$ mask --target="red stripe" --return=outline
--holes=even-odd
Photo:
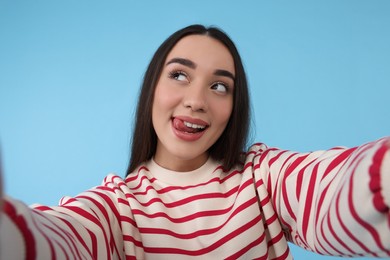
[[[336,157],[332,159],[332,160],[326,169],[325,168],[324,174],[321,179],[322,180],[327,176],[337,167],[341,164],[345,164],[347,159],[349,158],[352,152],[356,150],[356,148],[352,148],[344,151]],[[316,217],[315,222],[315,226],[319,225],[318,224],[319,219],[318,217],[322,208],[323,203],[327,194],[328,194],[328,190],[330,186],[332,183],[332,181],[330,181],[320,194],[320,197],[317,203]],[[323,251],[327,252],[327,254],[330,254],[330,252],[326,250],[320,238],[319,237],[317,233],[316,236],[316,240]],[[333,175],[332,180],[336,177],[337,173]],[[342,147],[338,149],[342,150]],[[317,251],[319,251],[317,248],[316,246]]]
[[[147,185],[144,191],[138,191],[134,192],[134,195],[138,196],[139,195],[143,196],[147,195],[148,191],[152,189],[156,191],[159,194],[169,193],[169,192],[177,190],[187,190],[199,187],[207,186],[208,185],[215,182],[221,182],[220,178],[216,177],[211,179],[205,183],[201,183],[196,185],[180,186],[170,186],[160,189],[156,189],[151,185]]]
[[[331,215],[329,213],[327,216],[327,221],[329,226],[329,230],[332,235],[333,238],[337,240],[338,244],[346,249],[347,251],[351,253],[351,254],[348,255],[344,252],[338,250],[332,246],[332,248],[336,250],[340,255],[351,257],[356,253],[351,250],[337,235],[337,234],[334,229],[332,224],[332,220],[330,219]],[[337,202],[336,202],[337,204],[339,203]]]
[[[37,211],[35,212],[41,216],[41,217],[46,219],[47,222],[49,222],[57,228],[50,227],[48,224],[43,224],[46,228],[50,229],[53,233],[60,237],[62,241],[66,244],[72,254],[74,260],[76,257],[76,253],[78,257],[79,260],[81,258],[79,253],[75,249],[75,245],[71,238],[66,230],[63,229],[51,220],[44,214],[42,214],[42,212]],[[64,250],[64,252],[67,256],[68,259],[69,257],[65,250],[60,243],[56,243]],[[63,233],[58,232],[58,230],[62,231]],[[60,220],[60,218],[57,218],[57,220]],[[72,244],[72,245],[70,244],[71,242]]]
[[[327,171],[326,169],[325,173],[328,174],[339,164],[344,163],[345,165],[346,161],[344,160],[348,159],[352,152],[353,152],[357,149],[356,148],[352,148],[347,150],[342,153],[335,159],[337,163],[333,163],[333,161],[331,162],[332,166],[328,166]],[[340,255],[343,255],[343,253],[335,248],[330,242],[327,238],[324,231],[324,223],[326,220],[329,226],[329,229],[333,230],[333,229],[330,218],[330,213],[328,213],[326,217],[322,220],[320,227],[321,232],[323,239],[324,242]],[[320,198],[320,202],[322,206],[322,204],[325,197],[328,192],[329,184],[324,190]],[[320,239],[316,240],[326,253],[332,255],[322,244]],[[350,162],[349,163],[350,165],[355,161],[359,153],[355,154],[353,158],[355,158]],[[317,217],[319,214],[319,210],[317,210]],[[336,199],[336,204],[338,204],[338,202]],[[336,239],[339,240],[338,236]],[[346,169],[345,172],[347,171]]]
[[[129,188],[125,182],[118,176],[114,175],[111,179],[111,182],[105,182],[100,186],[97,187],[97,189],[106,190],[117,192],[119,191],[120,192],[124,193],[123,189],[129,189]],[[119,181],[116,181],[117,180]]]
[[[71,203],[76,201],[75,199],[70,197],[66,197],[66,201],[65,202],[65,197],[62,197],[60,200],[60,201],[59,205],[62,206],[67,205]],[[33,207],[35,208],[39,208],[42,206],[35,206],[37,207]]]
[[[26,221],[22,215],[18,215],[16,209],[11,203],[4,199],[3,204],[3,210],[5,214],[7,214],[14,223],[19,229],[23,236],[26,250],[26,260],[35,260],[36,258],[36,242],[34,237],[31,231],[28,226]]]
[[[367,230],[372,237],[379,248],[384,252],[385,252],[390,255],[390,251],[389,250],[385,248],[380,239],[380,237],[376,229],[358,215],[353,203],[354,203],[353,198],[353,183],[352,179],[349,183],[348,203],[349,205],[350,211],[355,220]],[[362,158],[361,158],[353,170],[352,175],[354,175],[357,167],[362,160]]]
[[[168,193],[175,190],[187,190],[200,187],[207,186],[212,183],[216,182],[222,184],[237,175],[241,175],[246,169],[252,166],[252,162],[248,162],[241,171],[236,170],[231,172],[228,174],[223,174],[224,178],[216,177],[210,179],[206,182],[194,185],[180,186],[171,186],[159,189],[155,189],[152,185],[148,185],[141,191],[139,190],[142,185],[144,181],[148,179],[147,176],[142,176],[139,184],[135,187],[130,188],[130,189],[135,190],[133,194],[136,196],[140,195],[143,196],[147,195],[148,191],[152,189],[156,191],[159,195],[160,194]],[[149,179],[150,183],[152,183],[151,179],[150,181]],[[217,170],[213,171],[216,172]],[[153,180],[155,180],[154,177]]]
[[[263,179],[261,178],[260,178],[256,181],[255,186],[255,188],[258,189],[263,185],[264,185]],[[268,196],[267,196],[268,198],[270,197]]]
[[[120,221],[123,222],[130,223],[133,227],[137,227],[137,224],[134,220],[134,219],[127,216],[125,216],[121,215]]]
[[[143,184],[143,183],[147,181],[151,182],[150,181],[146,175],[142,175],[139,179],[138,182],[130,183],[133,185],[129,186],[130,182],[125,181],[127,182],[125,183],[127,183],[129,188],[132,190],[138,191]],[[134,186],[135,185],[137,186]]]
[[[278,187],[280,172],[280,170],[277,176],[276,177],[274,172],[271,176],[271,173],[268,173],[268,185],[267,190],[268,190],[271,197],[274,195],[272,194],[277,194],[278,190],[276,188],[274,192],[273,189],[273,187],[271,187],[272,183],[272,177],[273,179],[277,178],[276,179],[275,187]],[[286,151],[282,151],[277,154],[277,155],[270,159],[268,164],[268,168],[271,169],[271,168],[275,162],[277,162],[282,155],[288,152]],[[280,169],[282,169],[287,161],[295,154],[292,154],[284,161]],[[276,197],[275,195],[274,202],[276,202]]]
[[[108,210],[107,207],[103,206],[100,202],[95,199],[91,197],[83,196],[79,196],[76,198],[88,200],[93,203],[104,217],[108,225],[112,225],[114,224],[112,220],[110,218],[108,214]],[[102,193],[99,193],[95,191],[90,191],[102,199],[103,199],[109,207],[116,219],[116,223],[118,223],[118,226],[121,230],[121,226],[119,224],[120,220],[120,216],[117,210],[118,210],[108,196]],[[114,249],[118,256],[119,252],[114,241],[114,236],[112,232],[112,227],[108,228],[108,229],[110,241],[108,244],[106,241],[106,250],[109,254],[110,250]],[[111,246],[115,246],[112,249]],[[110,258],[110,255],[106,257]]]
[[[145,189],[146,190],[140,191],[136,191],[132,192],[134,196],[145,196],[147,195],[149,190],[155,190],[155,189],[152,185],[148,185]]]
[[[145,203],[140,203],[141,205],[145,207],[149,206],[154,203],[158,202],[163,204],[166,208],[173,208],[177,207],[182,206],[189,203],[201,200],[210,199],[224,198],[228,198],[233,195],[235,195],[238,190],[239,190],[239,186],[237,186],[232,188],[232,189],[225,193],[208,193],[191,196],[184,199],[175,201],[176,202],[167,203],[163,202],[160,198],[154,198],[149,201]],[[246,187],[247,186],[251,184],[251,180],[247,183]]]
[[[347,227],[342,220],[339,208],[341,207],[340,204],[340,193],[339,193],[336,200],[336,216],[341,226],[344,231],[348,235],[350,239],[357,243],[366,253],[370,253],[377,257],[378,257],[378,255],[367,247],[353,235],[353,234]],[[362,254],[359,255],[363,256]]]
[[[230,260],[235,260],[241,257],[246,253],[253,248],[257,246],[260,246],[263,241],[264,241],[265,237],[265,233],[264,232],[261,236],[256,239],[240,250],[232,255],[226,258],[227,260],[232,259]]]
[[[339,165],[343,163],[345,165],[346,161],[354,150],[356,149],[354,148],[345,151],[332,160],[324,172],[324,174],[321,178],[321,181],[331,172]],[[322,208],[322,205],[325,198],[328,193],[327,191],[332,183],[333,179],[337,176],[335,174],[332,179],[329,183],[323,190],[320,196],[317,206],[316,216],[319,216],[319,213]],[[318,219],[316,219],[316,224],[318,223]]]
[[[92,247],[91,250],[92,248],[92,253],[93,259],[98,259],[98,243],[96,237],[96,236],[92,231],[88,230],[87,230],[90,236],[91,243]]]
[[[338,251],[329,241],[326,236],[324,230],[325,226],[324,222],[329,219],[328,218],[330,214],[331,213],[328,213],[326,218],[323,219],[320,226],[320,231],[324,240],[327,244],[329,246],[340,255],[343,255],[342,252]],[[324,248],[324,251],[329,255],[335,255],[329,251],[328,250]],[[328,220],[327,222],[330,227],[331,224]]]
[[[304,239],[304,241],[307,241],[307,233],[309,222],[311,215],[311,211],[313,202],[313,198],[315,195],[315,186],[317,178],[319,162],[314,167],[312,172],[309,174],[311,174],[308,186],[308,191],[305,197],[304,208],[302,219],[302,231]],[[303,181],[299,182],[298,181],[298,186],[301,186],[302,182]]]
[[[356,210],[354,208],[353,206],[353,202],[351,197],[353,188],[353,183],[352,179],[353,173],[354,173],[357,166],[356,165],[350,177],[350,180],[351,178],[348,196],[348,202],[349,208],[351,212],[355,219],[357,218],[354,215],[357,215],[355,211],[355,214],[352,212]],[[357,160],[361,161],[361,157],[359,160],[360,155],[362,154],[373,145],[369,145],[362,146],[358,152],[357,150],[351,162],[350,161],[350,165],[351,165]],[[324,240],[333,250],[337,252],[341,255],[343,255],[343,253],[336,249],[329,241],[326,237],[323,230],[324,226],[323,222],[322,221],[321,228],[321,232],[323,236]],[[326,219],[322,219],[324,220],[323,221],[327,220],[328,226],[329,224],[329,228],[332,232],[333,229],[330,218],[330,214],[328,214]],[[333,231],[332,234],[336,240],[340,240]],[[336,204],[339,204],[338,203],[339,198],[337,201],[336,199]],[[356,164],[359,165],[359,162]]]
[[[222,245],[226,243],[239,235],[249,229],[260,221],[261,221],[261,217],[260,215],[258,216],[239,228],[207,247],[202,248],[198,250],[188,250],[176,248],[165,248],[145,247],[145,252],[157,254],[175,254],[193,256],[198,256],[206,254],[211,252],[218,248]]]
[[[178,218],[173,218],[169,216],[164,212],[158,212],[151,214],[149,214],[139,209],[133,209],[133,214],[136,215],[141,215],[145,216],[149,218],[155,218],[162,217],[166,218],[175,223],[180,223],[185,222],[201,217],[209,216],[222,215],[230,211],[234,206],[234,204],[233,203],[230,207],[223,209],[215,210],[203,211],[192,214],[189,215],[184,217]],[[237,196],[247,187],[254,182],[251,178],[241,185],[238,191]],[[195,201],[197,200],[192,200]]]
[[[118,204],[122,204],[130,207],[130,205],[129,201],[123,198],[119,198],[121,197],[117,198],[116,197]]]
[[[382,145],[378,150],[373,157],[372,163],[370,167],[369,166],[369,171],[371,179],[369,185],[370,189],[373,193],[374,197],[373,198],[373,202],[374,206],[379,212],[384,213],[388,213],[389,211],[389,207],[386,203],[384,198],[382,194],[381,180],[381,176],[380,174],[382,162],[386,153],[389,149],[386,144],[382,144]]]
[[[123,238],[124,241],[133,243],[136,247],[143,248],[144,248],[142,241],[140,241],[136,240],[133,236],[128,235],[124,235]]]
[[[95,191],[90,191],[95,194],[100,198],[103,199],[105,203],[109,206],[110,211],[113,215],[118,223],[120,222],[121,215],[118,211],[118,208],[110,197],[106,194]],[[112,224],[112,222],[109,216],[107,209],[107,207],[100,202],[95,199],[91,197],[87,197],[81,196],[79,197],[82,198],[89,200],[96,205],[104,216],[107,222]],[[122,230],[120,224],[118,227]],[[112,194],[115,195],[117,194]]]
[[[277,151],[278,153],[273,157],[269,160],[268,165],[265,166],[269,169],[270,169],[268,174],[267,189],[269,195],[272,199],[273,205],[278,205],[279,203],[277,200],[279,196],[273,194],[279,194],[279,190],[278,189],[279,185],[277,184],[281,181],[282,170],[286,164],[290,161],[290,159],[296,155],[298,153],[293,153],[288,156],[284,161],[276,174],[276,172],[271,172],[271,166],[277,161],[272,159],[274,158],[278,158],[289,151],[281,150],[281,151],[275,148],[271,148],[273,149],[268,149],[261,154],[259,161],[259,163],[255,165],[254,169],[256,169],[260,168],[263,163],[266,162],[266,159],[269,153]],[[290,225],[282,218],[280,218],[280,221],[288,228],[290,233],[291,233],[292,229]],[[272,179],[276,179],[274,186],[272,188]],[[262,179],[262,175],[258,178]],[[258,183],[256,186],[259,187]],[[282,189],[283,191],[283,186]]]
[[[47,229],[51,230],[54,234],[58,235],[61,239],[60,241],[54,240],[54,238],[52,238],[54,241],[60,248],[63,252],[64,256],[65,254],[66,259],[70,259],[68,252],[64,247],[61,242],[65,242],[70,250],[69,250],[73,257],[71,258],[76,260],[74,252],[72,252],[71,248],[69,246],[68,241],[65,240],[63,236],[61,236],[61,235],[58,231],[51,227],[45,224],[43,224]],[[56,259],[56,256],[54,256],[53,259]],[[58,255],[58,253],[54,255]]]
[[[259,162],[256,164],[255,164],[253,168],[254,172],[256,172],[256,170],[260,169],[261,165],[264,161],[265,159],[272,150],[273,149],[268,149],[262,153],[255,156],[255,160],[258,156],[259,158]],[[286,151],[279,153],[274,157],[272,157],[268,163],[267,168],[268,169],[271,167],[275,160],[273,159],[278,158]],[[270,173],[266,174],[269,176],[267,184],[267,191],[269,192],[270,196],[272,196],[272,192],[271,183]],[[263,179],[262,176],[256,176],[255,174],[254,178],[256,179],[258,178],[262,180]]]
[[[279,256],[275,257],[277,258],[273,258],[271,259],[280,260],[284,260],[289,258],[290,252],[289,248],[287,246],[287,248],[283,254]]]
[[[284,235],[282,231],[281,231],[275,236],[273,236],[271,240],[268,240],[268,244],[267,242],[268,247],[272,247],[272,246],[277,244],[280,240],[284,238]]]
[[[61,218],[60,219],[63,223],[69,227],[72,232],[76,237],[76,238],[78,241],[82,246],[88,253],[90,255],[92,255],[91,249],[87,246],[84,240],[73,225],[67,220],[62,218]],[[77,250],[78,256],[79,254],[79,250]],[[73,240],[71,240],[72,242],[73,244]]]
[[[91,222],[95,224],[100,228],[104,239],[104,243],[107,249],[108,248],[109,248],[108,244],[109,245],[107,236],[101,222],[99,221],[97,217],[91,214],[83,209],[79,207],[71,206],[66,206],[66,208],[87,219]],[[88,230],[91,236],[93,235],[93,237],[90,238],[97,243],[95,235]],[[94,249],[93,252],[94,256],[96,252],[94,250],[98,250],[95,248]],[[94,245],[94,247],[97,247],[97,245]],[[109,253],[108,251],[107,254]]]
[[[137,174],[132,173],[128,175],[125,179],[125,183],[127,183],[131,182],[135,180],[139,177],[141,171],[149,171],[149,170],[146,166],[142,166],[137,170]]]
[[[83,239],[73,225],[65,218],[58,217],[57,219],[61,221],[66,225],[68,226],[68,227],[71,231],[76,237],[78,241],[88,252],[91,256],[91,254],[90,250]],[[38,210],[43,212],[46,211],[50,211],[54,210],[49,207],[45,206],[39,206],[34,209],[38,209]],[[57,213],[60,213],[67,217],[69,216],[68,214],[61,212],[58,211]],[[77,247],[74,243],[72,238],[70,240],[75,247]],[[68,232],[64,231],[66,235],[67,233],[68,235],[68,237],[70,237],[70,233],[69,235]],[[76,251],[78,255],[79,256],[80,256],[78,250]],[[72,200],[75,201],[77,200]]]
[[[254,199],[249,200],[245,203],[242,204],[238,207],[231,213],[226,221],[219,226],[213,228],[207,229],[198,230],[196,231],[191,233],[181,234],[174,232],[171,230],[159,228],[150,228],[146,227],[144,228],[140,227],[139,229],[140,233],[147,234],[160,234],[167,235],[181,239],[192,239],[198,237],[215,233],[222,229],[222,228],[228,224],[230,220],[241,212],[249,207],[255,203],[256,198],[252,198]]]
[[[328,185],[323,191],[321,194],[319,201],[317,204],[317,209],[315,223],[315,227],[319,226],[318,225],[319,217],[319,213],[322,208],[322,205],[325,198],[326,194],[328,194],[328,191],[327,191],[330,185]],[[320,240],[319,235],[316,231],[315,233],[316,241],[317,241],[319,246],[321,247],[323,251],[327,252],[328,255],[330,255],[330,252],[326,250],[322,243],[321,238]],[[322,231],[321,233],[323,235],[324,235]],[[322,226],[321,229],[323,232]],[[316,251],[320,252],[319,251],[319,250]],[[315,248],[317,249],[317,247]]]
[[[49,246],[51,257],[52,260],[55,260],[56,256],[54,248],[52,241],[41,228],[41,225],[39,225],[43,223],[41,223],[36,221],[37,220],[33,217],[31,218],[32,222],[37,230],[45,239]],[[32,213],[36,213],[37,215],[37,212],[32,211]]]
[[[292,187],[287,187],[286,185],[286,181],[290,174],[292,174],[297,167],[306,159],[308,155],[303,156],[296,158],[291,164],[286,170],[285,174],[283,177],[282,195],[285,208],[286,208],[291,218],[296,222],[296,216],[293,210],[290,205],[288,196],[289,194],[289,189]]]
[[[281,156],[287,152],[286,150],[281,150],[283,151],[278,151],[278,154],[275,156],[271,158],[270,159],[268,163],[268,166],[271,167],[274,163],[278,161]]]
[[[266,228],[270,225],[277,220],[278,220],[278,216],[274,211],[273,214],[269,217],[266,219],[265,218],[265,222],[264,224]],[[260,206],[264,208],[266,206],[270,203],[270,199],[269,197],[265,197],[264,199],[260,201]],[[272,204],[271,207],[273,207]],[[264,217],[266,217],[265,215]]]
[[[277,199],[280,197],[275,194],[279,194],[281,192],[282,194],[285,192],[283,192],[285,188],[285,177],[286,179],[285,173],[282,172],[282,169],[284,169],[285,165],[288,164],[293,157],[296,156],[296,153],[293,153],[285,160],[279,170],[278,174],[275,176],[273,176],[277,173],[271,172],[270,171],[269,178],[276,178],[276,181],[274,187],[275,187],[273,192],[270,193],[276,195],[272,197],[274,205],[278,205],[278,204],[283,202],[279,201],[278,203]],[[290,226],[284,219],[285,218],[281,218],[282,223],[290,228],[290,232],[291,231],[291,227]],[[280,186],[282,190],[280,191],[279,192],[278,187]],[[286,207],[290,207],[289,204],[285,204]],[[283,196],[283,199],[288,199],[284,197],[287,195]],[[282,185],[279,185],[279,183],[282,182]],[[288,203],[288,200],[285,202]]]
[[[234,204],[229,207],[224,209],[215,210],[201,211],[183,217],[177,218],[175,218],[171,217],[164,212],[159,212],[151,214],[146,213],[138,209],[134,209],[133,212],[134,215],[140,215],[144,216],[148,218],[165,218],[169,220],[174,223],[182,223],[190,221],[198,218],[215,216],[224,215],[228,213],[235,206]],[[245,205],[247,207],[255,203],[257,203],[257,198],[255,197],[240,205],[241,206]]]
[[[343,252],[337,251],[341,253],[339,254],[345,255],[351,257],[357,253],[350,248],[348,246],[342,239],[340,239],[336,232],[335,232],[331,222],[331,214],[328,214],[327,217],[327,221],[329,226],[329,230],[331,233],[334,239],[336,239],[339,245],[345,248],[350,254],[345,254],[345,252]],[[338,197],[336,200],[336,204],[339,204],[339,198],[340,193],[339,192]],[[338,210],[338,208],[336,208],[336,213]]]
[[[323,175],[321,179],[323,180],[328,174],[341,164],[343,163],[345,164],[347,159],[349,158],[352,153],[356,150],[356,148],[352,148],[344,151],[336,157],[332,159],[328,166],[325,170]]]
[[[268,245],[269,247],[275,244],[281,240],[284,236],[284,234],[282,230],[281,232],[268,241]],[[278,216],[275,212],[274,214],[266,219],[264,225],[265,228],[268,229],[268,225],[269,226],[278,219]],[[265,207],[269,202],[270,204],[270,197],[268,196],[259,202],[262,207]],[[263,185],[263,181],[261,178],[260,180],[256,182],[256,187],[260,187],[262,183]],[[258,194],[257,195],[259,198]]]
[[[255,260],[269,260],[269,256],[268,253],[269,255],[268,249],[268,247],[266,253],[262,256],[254,258],[252,259]]]
[[[277,213],[276,215],[275,212],[272,216],[266,219],[266,225],[269,226],[278,219]]]
[[[246,187],[253,183],[253,179],[252,181],[251,179],[242,185],[245,187],[241,187],[237,186],[232,188],[232,189],[225,193],[217,192],[219,193],[213,192],[215,193],[206,193],[187,197],[181,200],[177,200],[173,202],[167,203],[162,201],[160,197],[157,197],[153,198],[146,202],[142,202],[138,201],[138,203],[144,207],[147,207],[155,203],[159,203],[163,204],[166,208],[172,208],[181,206],[192,202],[206,199],[227,198],[237,193],[238,190]]]

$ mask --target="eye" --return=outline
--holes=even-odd
[[[169,73],[169,77],[175,80],[182,81],[188,81],[187,76],[187,74],[185,72],[181,71],[173,71]]]
[[[212,89],[219,93],[224,94],[228,92],[228,86],[224,83],[220,82],[216,82],[218,83],[213,84],[211,88]]]

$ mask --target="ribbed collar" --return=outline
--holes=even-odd
[[[150,172],[150,174],[158,180],[162,182],[170,185],[181,186],[195,185],[201,183],[210,179],[212,173],[218,166],[217,162],[210,158],[201,166],[197,169],[187,172],[179,172],[166,169],[157,164],[153,159],[148,161],[146,165]]]

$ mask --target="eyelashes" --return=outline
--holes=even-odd
[[[222,93],[227,93],[229,92],[229,88],[225,83],[221,82],[217,82],[213,84],[211,88],[216,91]]]
[[[185,81],[185,80],[189,82],[188,75],[183,71],[179,70],[176,70],[169,72],[168,77],[169,75],[169,78],[180,81]]]
[[[171,79],[182,82],[186,82],[190,83],[190,79],[188,74],[184,71],[180,70],[171,70],[173,71],[169,71],[168,76]],[[211,84],[210,83],[210,88],[216,92],[217,92],[220,94],[225,94],[231,91],[230,85],[222,81],[216,81]]]

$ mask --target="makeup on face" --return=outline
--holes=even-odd
[[[156,153],[154,158],[157,163],[164,167],[175,170],[182,167],[177,166],[190,165],[192,169],[200,166],[208,159],[208,149],[216,142],[223,132],[229,120],[233,106],[234,70],[234,64],[232,56],[226,47],[218,41],[210,37],[201,35],[191,35],[183,38],[173,47],[167,58],[159,80],[156,86],[152,114],[153,125],[158,138]]]

